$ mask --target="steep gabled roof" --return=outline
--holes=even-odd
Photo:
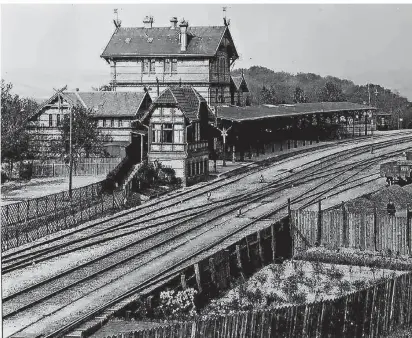
[[[232,39],[227,26],[199,26],[197,27],[188,27],[187,32],[188,36],[187,45],[187,50],[182,53],[179,41],[179,36],[180,28],[172,29],[169,27],[154,27],[150,28],[136,27],[120,27],[115,31],[101,56],[102,58],[135,56],[136,57],[153,56],[214,56],[226,32],[229,39]],[[234,53],[237,59],[237,53],[233,45]]]
[[[249,91],[246,80],[245,79],[243,75],[243,74],[239,76],[232,76],[231,74],[231,80],[237,91],[241,90],[244,92],[249,92]]]
[[[99,117],[113,117],[118,116],[135,118],[146,96],[150,96],[148,93],[132,92],[115,92],[111,91],[103,92],[105,91],[95,92],[79,92],[62,92],[60,95],[71,105],[80,105],[87,109],[91,110],[94,116]],[[39,114],[44,108],[44,107],[56,100],[57,94],[55,94],[40,107],[32,117]]]
[[[169,87],[164,90],[153,103],[148,113],[143,116],[142,119],[143,120],[148,117],[155,108],[160,105],[174,106],[178,107],[189,121],[199,120],[200,116],[199,115],[201,107],[203,106],[207,109],[209,118],[214,118],[214,116],[207,104],[206,100],[192,87],[182,86],[184,87]]]

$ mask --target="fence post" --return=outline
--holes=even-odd
[[[214,258],[209,258],[209,268],[211,276],[212,283],[216,285],[216,273],[214,261]]]
[[[19,223],[20,221],[20,206],[21,202],[19,202],[17,206],[18,213],[18,217],[17,218]]]
[[[29,218],[29,211],[30,203],[30,199],[28,199],[27,202],[26,218],[26,222],[28,222]]]
[[[6,222],[9,226],[10,223],[9,214],[9,206],[7,203],[6,208]]]
[[[272,258],[273,262],[275,262],[276,256],[276,237],[275,228],[275,224],[272,224],[271,227],[271,242],[272,254]]]
[[[184,273],[181,273],[180,276],[182,289],[185,290],[186,290],[187,286],[186,279],[186,277]]]
[[[201,280],[200,276],[200,272],[199,263],[195,263],[194,266],[194,268],[196,279],[197,284],[198,288],[198,292],[201,293],[202,291]]]
[[[374,210],[374,225],[373,223],[374,229],[374,238],[373,236],[374,243],[374,247],[375,251],[379,250],[377,248],[377,221],[378,217],[377,212],[377,208],[375,205]]]
[[[262,238],[260,230],[259,232],[258,230],[257,235],[258,249],[259,255],[261,262],[262,266],[264,266],[264,256],[262,242]]]
[[[348,247],[348,238],[347,234],[348,228],[348,220],[347,213],[344,202],[342,202],[341,207],[342,205],[342,210],[343,228],[343,243],[342,243],[344,247]]]
[[[243,271],[243,268],[241,258],[240,245],[236,245],[236,253],[237,265],[240,271],[242,278],[243,279],[245,279]]]
[[[319,201],[318,204],[318,212],[317,229],[317,242],[319,246],[321,244],[322,230],[322,214],[321,201]]]
[[[412,214],[412,210],[410,209],[410,205],[408,205],[407,208],[407,217],[406,232],[406,236],[407,244],[408,254],[411,255],[411,230]]]

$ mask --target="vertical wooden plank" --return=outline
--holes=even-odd
[[[271,241],[272,257],[272,261],[275,262],[276,256],[276,233],[275,224],[272,224],[271,227]]]
[[[195,263],[194,266],[195,276],[198,289],[198,292],[201,293],[202,291],[201,279],[200,272],[199,263]]]

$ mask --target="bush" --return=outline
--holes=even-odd
[[[29,180],[32,178],[33,170],[33,164],[31,163],[22,163],[21,167],[20,168],[19,176],[20,178],[25,180]]]
[[[161,292],[160,296],[160,300],[159,311],[165,318],[176,318],[189,317],[193,316],[197,314],[196,307],[194,302],[194,298],[197,292],[194,288],[188,288],[182,291],[165,291]]]
[[[8,179],[8,177],[6,173],[2,170],[1,173],[1,182],[2,184],[6,182]]]

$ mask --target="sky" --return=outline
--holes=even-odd
[[[376,83],[391,89],[412,100],[412,4],[393,5],[389,4],[320,4],[228,4],[227,16],[230,20],[230,30],[240,57],[235,63],[235,68],[247,68],[254,65],[264,66],[275,71],[298,72],[310,72],[324,76],[329,75],[351,80],[357,84]],[[91,4],[87,5],[77,4],[2,4],[1,9],[1,77],[14,85],[14,92],[20,95],[37,98],[47,98],[53,94],[53,90],[68,85],[69,89],[79,88],[82,92],[110,82],[110,70],[108,64],[100,57],[114,30],[114,11],[117,7],[123,28],[143,26],[142,20],[147,15],[154,16],[154,26],[168,26],[170,17],[175,16],[186,19],[191,26],[214,25],[223,25],[222,4],[169,4]]]

